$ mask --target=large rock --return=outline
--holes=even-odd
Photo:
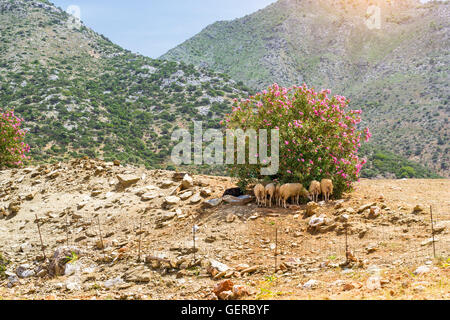
[[[370,290],[376,290],[381,289],[381,278],[378,276],[373,276],[369,278],[366,283],[366,287]]]
[[[139,182],[140,181],[140,177],[133,175],[118,174],[117,177],[121,186],[125,188],[129,187]]]
[[[184,201],[190,198],[193,194],[193,192],[191,191],[187,191],[179,195],[179,198]]]
[[[213,290],[214,294],[219,298],[224,299],[225,297],[223,296],[221,297],[222,292],[231,291],[231,293],[234,285],[232,281],[230,280],[225,280],[217,284]]]
[[[357,211],[358,213],[362,213],[367,210],[374,206],[376,206],[376,203],[372,203],[370,204],[366,204],[361,206]]]
[[[70,261],[70,257],[74,257],[74,254],[78,256],[82,255],[82,251],[79,248],[71,246],[64,246],[56,249],[52,258],[50,259],[49,270],[51,276],[56,276],[63,275],[65,271],[65,265]]]
[[[189,189],[193,187],[194,185],[193,179],[187,174],[186,174],[183,179],[182,182],[182,189]]]
[[[16,270],[16,273],[19,278],[28,278],[34,276],[36,274],[32,266],[28,264],[25,264],[18,266]]]
[[[243,195],[238,197],[230,196],[232,195],[227,195],[223,197],[223,201],[233,205],[245,205],[249,203],[254,199],[253,197],[248,195]]]
[[[149,201],[154,199],[158,197],[160,195],[156,192],[150,192],[143,194],[141,197],[141,201]]]
[[[214,199],[208,200],[204,202],[203,201],[203,205],[206,207],[209,207],[210,208],[219,206],[222,202],[222,199],[220,198],[216,199]]]
[[[150,282],[152,276],[152,272],[150,270],[143,266],[139,266],[139,267],[134,268],[127,271],[124,276],[125,280],[130,282],[141,283],[146,283]]]
[[[202,202],[202,197],[201,199],[200,194],[196,193],[198,194],[196,194],[190,199],[190,203],[195,204],[200,202],[201,200]]]
[[[413,273],[415,274],[413,275],[420,275],[425,274],[429,272],[430,272],[431,269],[427,266],[423,265],[425,266],[421,266],[416,269]]]
[[[178,204],[181,200],[179,197],[175,196],[169,196],[164,199],[164,204],[170,206]]]
[[[306,212],[306,216],[309,217],[310,217],[316,214],[319,207],[317,203],[313,202],[309,202],[307,205]]]

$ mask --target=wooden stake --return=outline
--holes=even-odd
[[[69,228],[68,219],[68,213],[66,213],[66,244],[68,248],[69,244],[69,235],[68,226]]]
[[[42,236],[40,228],[39,221],[37,214],[38,213],[35,213],[37,228],[38,226],[38,232],[40,237],[41,247],[43,255],[44,260],[46,260],[45,248],[44,247]]]
[[[275,228],[275,250],[274,254],[275,266],[275,274],[277,271],[277,255],[278,239],[278,228]]]
[[[142,230],[142,216],[141,214],[140,222],[139,239],[138,256],[138,262],[142,261],[141,260],[141,246]]]
[[[195,241],[196,225],[194,225],[192,229],[193,231],[193,258],[195,264],[196,259],[195,252],[196,250]]]
[[[99,231],[99,235],[101,243],[102,252],[104,255],[104,243],[103,241],[101,228],[99,216],[97,216],[97,219]]]
[[[345,227],[345,250],[346,260],[346,264],[350,263],[349,262],[348,247],[348,225],[346,222]]]
[[[432,207],[430,204],[430,208],[431,224],[432,235],[433,247],[433,253],[435,259],[436,257],[435,240],[434,225],[433,218]]]

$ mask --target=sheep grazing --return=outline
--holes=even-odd
[[[274,198],[276,190],[276,186],[272,183],[270,184],[269,184],[265,187],[265,191],[266,199],[268,196],[269,203],[269,207],[273,206],[272,205],[272,199]],[[266,202],[267,198],[266,200],[265,198],[265,204],[267,207]]]
[[[283,203],[283,207],[287,209],[287,202],[290,198],[294,198],[294,203],[295,203],[299,204],[299,200],[300,196],[306,196],[309,194],[308,193],[305,189],[302,184],[296,183],[289,183],[291,184],[286,184],[280,187],[280,199]]]
[[[313,182],[312,180],[309,190],[309,195],[308,197],[311,201],[318,202],[319,195],[321,194],[321,183],[315,180]]]
[[[328,202],[330,198],[330,195],[334,194],[333,193],[333,184],[331,180],[329,179],[322,179],[321,184],[320,182],[321,190],[321,191],[324,197],[325,202]]]
[[[264,200],[265,203],[265,187],[261,184],[257,184],[254,188],[254,193],[256,198],[257,204],[258,206],[262,206]]]
[[[281,186],[280,184],[277,184],[275,190],[275,195],[276,205],[281,206],[280,194],[280,190]]]

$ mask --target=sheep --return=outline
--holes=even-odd
[[[275,185],[272,183],[270,184],[268,184],[265,188],[265,193],[266,197],[269,197],[269,207],[273,206],[272,205],[272,199],[274,198],[276,189]],[[266,200],[265,198],[265,204],[267,207],[266,202],[267,198]]]
[[[334,194],[333,193],[333,185],[332,180],[328,179],[322,179],[321,184],[320,182],[321,187],[321,191],[324,197],[325,202],[328,202],[330,198],[330,195]]]
[[[261,206],[263,202],[263,199],[265,199],[265,187],[261,184],[257,184],[254,188],[254,192],[256,199],[258,207],[259,206]]]
[[[281,206],[280,194],[280,190],[281,186],[280,184],[277,184],[275,190],[275,196],[276,204],[279,206]]]
[[[315,180],[311,182],[309,190],[309,195],[308,197],[311,201],[318,202],[318,198],[321,193],[321,183]]]
[[[300,197],[305,197],[306,199],[309,195],[309,192],[302,186],[304,185],[299,184],[298,191],[296,197],[296,201],[298,206],[300,204],[299,199],[300,201]]]
[[[302,184],[296,183],[289,183],[291,184],[286,184],[280,187],[280,199],[283,203],[283,207],[287,209],[287,202],[290,198],[294,197],[296,204],[297,202],[298,205],[300,196],[304,196],[307,195],[307,191],[305,189]]]

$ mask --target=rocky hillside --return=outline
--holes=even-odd
[[[24,118],[29,131],[28,139],[34,160],[62,159],[79,155],[99,156],[107,160],[119,159],[131,163],[144,164],[148,167],[166,167],[171,145],[170,136],[174,128],[187,127],[194,119],[204,121],[208,127],[218,127],[218,121],[229,108],[231,99],[248,95],[247,88],[237,84],[227,76],[182,63],[155,60],[129,52],[112,43],[105,37],[82,25],[78,28],[67,14],[46,1],[32,0],[0,0],[0,108],[13,108]]]
[[[121,164],[90,159],[75,159],[57,164],[0,171],[0,299],[267,299],[449,299],[449,216],[446,202],[450,197],[450,180],[363,180],[355,185],[356,191],[327,203],[292,205],[287,209],[277,207],[259,208],[250,195],[244,198],[222,197],[225,190],[236,185],[230,178],[194,175],[178,172],[139,169]],[[436,259],[433,258],[429,209],[433,207]],[[196,224],[196,230],[194,247],[192,231]],[[348,251],[344,249],[348,237]]]
[[[207,27],[202,32],[166,53],[162,58],[208,67],[220,72],[224,72],[254,88],[260,89],[275,82],[287,86],[304,83],[317,88],[329,88],[350,98],[355,106],[364,106],[365,117],[374,134],[373,143],[375,147],[379,146],[431,167],[437,172],[449,176],[450,169],[449,136],[449,80],[450,52],[449,29],[450,14],[448,1],[432,1],[424,5],[415,0],[380,1],[381,11],[381,29],[369,29],[366,24],[368,18],[367,9],[372,2],[368,0],[280,0],[266,8],[250,15],[231,21],[221,21]]]

